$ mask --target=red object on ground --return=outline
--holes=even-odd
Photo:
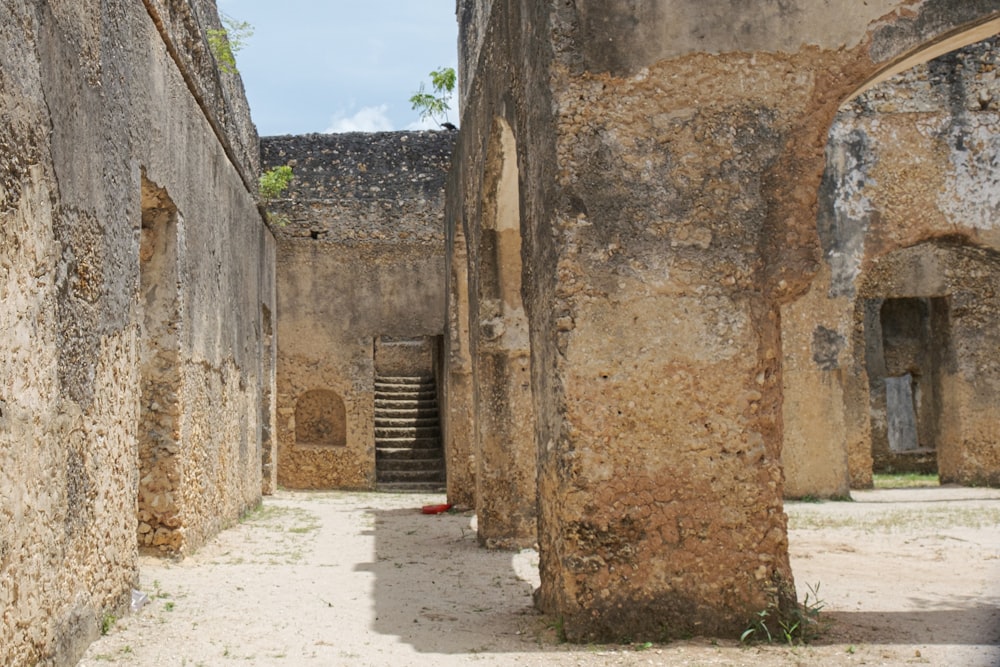
[[[447,511],[451,509],[452,505],[448,503],[440,504],[426,505],[421,508],[422,514],[439,514]]]

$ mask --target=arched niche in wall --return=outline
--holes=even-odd
[[[495,121],[491,137],[491,151],[488,159],[479,254],[480,262],[480,306],[482,315],[503,318],[514,329],[509,333],[519,333],[518,328],[526,329],[521,292],[522,283],[520,192],[515,138],[507,122],[499,118]]]
[[[300,395],[296,402],[295,413],[295,425],[296,445],[302,445],[341,447],[346,445],[346,412],[344,402],[338,394],[330,390],[320,389],[307,391]]]

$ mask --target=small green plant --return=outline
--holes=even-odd
[[[291,165],[281,165],[264,171],[259,178],[259,194],[262,204],[265,208],[281,196],[289,186],[294,176]],[[280,226],[285,226],[288,222],[287,216],[274,214],[266,212],[268,222]]]
[[[101,618],[101,635],[103,636],[108,634],[118,619],[115,615],[107,611]]]
[[[548,628],[554,631],[557,640],[561,643],[567,643],[567,638],[564,625],[564,619],[561,615],[547,625]]]
[[[259,191],[262,202],[267,204],[280,197],[288,187],[294,176],[291,165],[281,165],[270,169],[263,172],[259,179]]]
[[[175,602],[173,601],[167,601],[164,605],[164,609],[169,612],[174,610],[175,608]]]
[[[815,586],[809,585],[803,603],[786,614],[782,614],[776,607],[772,605],[758,612],[740,636],[740,641],[745,644],[753,642],[774,643],[780,642],[791,645],[808,643],[818,635],[819,615],[825,604],[818,596],[820,586],[818,582]]]
[[[224,13],[220,15],[224,28],[207,30],[207,39],[211,50],[221,71],[231,74],[238,73],[235,56],[245,45],[247,41],[252,35],[254,30],[250,23],[243,21],[239,21]]]
[[[440,126],[444,127],[451,126],[448,122],[448,113],[457,79],[455,69],[448,67],[441,67],[429,73],[433,92],[426,92],[424,82],[420,84],[418,91],[410,97],[411,108],[420,111],[420,120],[432,119]]]
[[[259,501],[253,506],[239,516],[238,523],[242,524],[248,521],[251,521],[257,518],[263,511],[263,501]]]

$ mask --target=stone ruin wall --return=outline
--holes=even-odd
[[[259,500],[261,481],[261,309],[274,307],[272,242],[254,202],[256,140],[238,79],[216,73],[201,32],[212,3],[170,3],[170,12],[160,13],[157,3],[14,0],[0,7],[0,328],[0,526],[0,662],[5,665],[72,664],[98,633],[105,614],[122,615],[136,581],[141,534],[176,554],[195,547]],[[180,444],[168,493],[155,467],[140,472],[140,442],[147,428],[143,357],[152,339],[144,313],[150,289],[175,293],[176,332],[159,340],[174,348],[170,367],[177,408],[171,428]],[[175,217],[176,259],[170,281],[142,286],[143,262],[157,255],[143,228],[157,227],[162,212]],[[148,531],[141,532],[138,505],[146,506]],[[170,22],[179,13],[194,18],[180,26]]]
[[[996,445],[1000,422],[996,416],[998,367],[991,342],[1000,320],[995,291],[1000,211],[1000,158],[997,62],[997,39],[989,39],[917,66],[864,93],[843,106],[830,131],[818,224],[825,262],[808,295],[782,309],[785,397],[784,409],[786,494],[790,496],[846,496],[848,489],[870,487],[872,470],[940,470],[941,480],[969,484],[995,483],[1000,475],[1000,451]],[[892,455],[886,442],[885,362],[871,350],[881,346],[877,310],[887,298],[939,298],[948,303],[949,340],[936,340],[923,354],[927,372],[943,372],[937,393],[947,400],[938,424],[921,427],[937,429],[938,456]],[[875,305],[876,317],[865,316],[866,303]],[[931,353],[945,356],[935,363]]]
[[[721,1],[662,0],[633,6],[596,2],[519,4],[493,0],[490,17],[474,16],[460,41],[464,70],[475,72],[464,107],[448,209],[451,265],[467,256],[469,342],[473,367],[465,400],[495,417],[505,407],[492,405],[475,370],[478,285],[490,223],[491,140],[498,124],[511,128],[517,157],[525,308],[529,319],[534,431],[538,454],[538,498],[541,587],[535,599],[543,610],[559,617],[570,640],[662,639],[682,633],[736,635],[757,610],[794,604],[784,513],[782,344],[788,304],[799,304],[825,269],[815,221],[828,132],[841,102],[883,67],[956,26],[997,14],[996,2],[791,2],[764,8]],[[811,337],[823,308],[803,306]],[[461,288],[454,289],[452,321],[462,319]],[[477,498],[477,506],[504,505],[502,493]],[[846,464],[839,463],[840,483],[847,488]]]
[[[269,137],[262,140],[262,159],[266,168],[291,163],[296,177],[282,199],[270,206],[277,240],[278,337],[281,342],[277,363],[278,483],[290,488],[375,488],[374,417],[375,340],[380,337],[439,337],[444,330],[443,184],[449,167],[454,133],[442,131]]]

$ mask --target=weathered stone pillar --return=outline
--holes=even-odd
[[[663,2],[655,9],[637,11],[638,34],[614,34],[625,26],[619,11],[590,3],[572,16],[557,12],[581,56],[557,71],[557,153],[560,165],[556,288],[558,425],[541,445],[539,503],[542,584],[537,598],[543,610],[560,615],[570,640],[665,639],[686,634],[737,636],[757,612],[786,613],[795,602],[782,503],[781,428],[781,304],[799,296],[818,269],[815,212],[826,130],[854,75],[842,68],[851,58],[795,48],[793,56],[768,49],[766,41],[779,38],[781,20],[761,20],[745,47],[754,52],[706,53],[704,43],[671,32],[663,16],[680,14],[709,36],[715,30],[695,14],[693,3]],[[600,31],[614,33],[600,45],[579,38]],[[660,28],[676,40],[655,43]],[[715,33],[721,51],[736,47]]]
[[[544,611],[560,617],[568,640],[662,639],[691,633],[735,636],[764,608],[779,615],[795,603],[782,507],[781,308],[801,297],[820,268],[815,211],[827,131],[839,104],[882,66],[955,26],[950,20],[976,20],[1000,7],[936,2],[931,12],[896,1],[738,5],[727,0],[660,0],[639,5],[601,2],[493,3],[460,3],[465,82],[460,163],[474,200],[490,190],[489,118],[514,118],[519,132],[526,267],[523,297],[530,317],[533,411],[538,446],[540,586],[536,601]],[[472,257],[470,275],[484,274],[481,258]],[[472,223],[486,214],[465,208]],[[485,366],[474,382],[482,393]]]
[[[473,390],[473,364],[470,351],[469,315],[468,260],[464,229],[453,220],[449,223],[448,250],[446,257],[448,322],[444,344],[444,360],[442,393],[443,397],[442,423],[447,475],[447,496],[450,503],[464,507],[476,507],[476,477],[477,461],[475,451],[476,445],[475,404]]]
[[[816,279],[809,292],[796,302],[783,306],[781,311],[783,410],[783,444],[782,459],[785,481],[785,498],[800,498],[808,496],[828,498],[845,498],[850,494],[850,475],[846,442],[854,433],[852,420],[846,409],[847,385],[855,374],[864,372],[862,368],[855,368],[851,333],[852,303],[847,297],[831,298],[823,288],[829,280]]]
[[[498,118],[493,124],[488,146],[484,194],[478,234],[478,269],[474,282],[476,294],[472,340],[476,367],[477,485],[476,493],[479,541],[487,546],[506,548],[530,546],[536,541],[536,447],[531,386],[528,323],[522,300],[521,223],[520,192],[516,143],[513,133],[506,121]]]

